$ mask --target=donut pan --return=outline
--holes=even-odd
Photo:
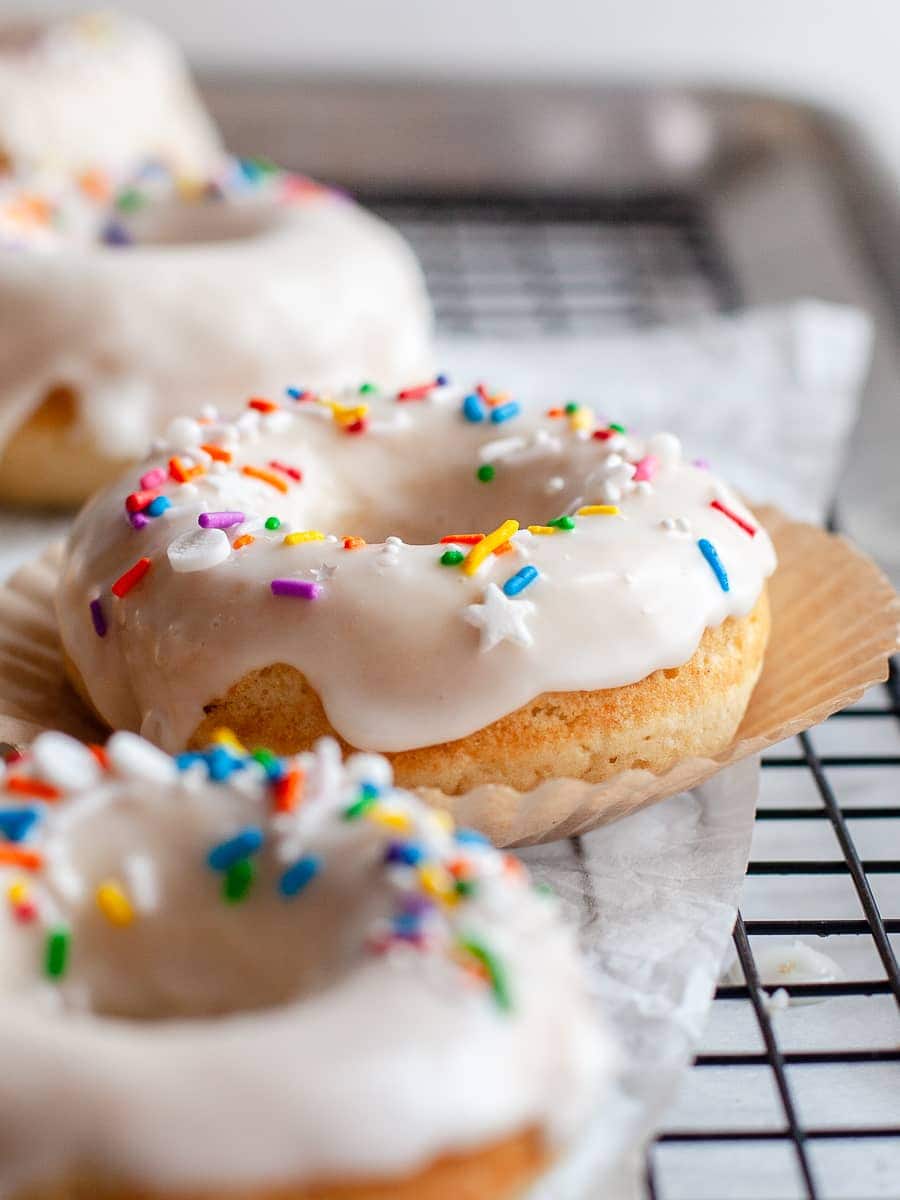
[[[524,794],[502,785],[484,785],[458,797],[425,788],[424,798],[451,811],[459,822],[482,830],[501,846],[526,845],[579,834],[697,785],[725,767],[804,730],[858,699],[867,687],[887,677],[889,655],[896,649],[900,604],[892,586],[873,563],[846,540],[814,526],[790,520],[775,509],[760,509],[757,514],[774,539],[780,564],[769,586],[774,624],[762,674],[735,741],[716,758],[688,758],[662,775],[630,770],[598,786],[571,779],[551,780]],[[29,742],[41,729],[58,728],[90,741],[105,735],[66,682],[52,602],[61,549],[56,545],[34,562],[19,570],[0,594],[0,740],[13,744]]]

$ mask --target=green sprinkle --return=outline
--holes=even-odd
[[[259,748],[252,751],[251,757],[263,767],[268,774],[278,770],[280,766],[279,758],[271,751],[265,748]]]
[[[452,548],[445,551],[440,558],[440,563],[445,566],[455,566],[462,562],[465,556],[460,550]]]
[[[365,382],[359,386],[359,394],[364,395],[372,394],[378,391],[377,385],[370,382]]]
[[[470,897],[476,893],[478,888],[477,882],[473,880],[458,879],[455,884],[455,890],[456,894],[462,897]]]
[[[494,479],[496,472],[495,467],[490,464],[484,464],[478,468],[476,474],[479,481],[484,482],[489,482]]]
[[[608,429],[609,428],[618,432],[622,434],[626,434],[626,429],[623,425],[616,423],[609,423]]]
[[[361,797],[346,808],[344,810],[342,815],[344,820],[348,821],[357,819],[363,815],[378,799],[378,792],[363,785]]]
[[[513,1008],[505,971],[498,959],[481,943],[473,939],[462,938],[459,943],[461,948],[482,964],[487,973],[496,1003],[503,1011],[509,1011]]]
[[[577,412],[580,406],[574,402],[570,402],[565,405],[564,411],[567,415],[571,415]]]
[[[67,970],[71,938],[70,930],[64,926],[56,926],[48,931],[45,946],[45,974],[51,978],[61,978]]]
[[[562,530],[571,531],[576,527],[576,523],[573,517],[569,515],[563,515],[548,522],[549,526],[558,528]]]
[[[553,887],[548,883],[544,881],[539,881],[534,883],[534,891],[538,894],[544,897],[551,898],[555,897],[557,893]]]
[[[135,212],[143,206],[145,202],[145,197],[137,189],[129,188],[119,193],[116,199],[116,206],[120,212],[127,213]]]
[[[238,903],[244,900],[249,892],[254,880],[256,871],[254,864],[248,857],[236,861],[228,869],[224,878],[222,891],[224,900],[229,903]]]
[[[281,523],[280,519],[275,516],[269,516],[265,522],[265,528],[268,530],[276,530],[280,527]]]

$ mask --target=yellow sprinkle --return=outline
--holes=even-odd
[[[447,810],[441,809],[436,809],[432,811],[431,815],[436,825],[445,832],[452,833],[455,827],[455,822],[453,817]]]
[[[582,516],[605,515],[618,515],[619,511],[618,506],[612,505],[589,505],[581,507],[577,511],[577,515]]]
[[[593,428],[595,421],[595,417],[593,412],[589,408],[582,406],[572,413],[569,420],[571,429],[578,431],[587,431]]]
[[[215,730],[210,738],[213,743],[224,745],[234,750],[239,754],[246,755],[248,752],[246,748],[234,734],[231,730],[226,727],[220,727]]]
[[[330,410],[335,421],[341,425],[350,424],[365,417],[369,411],[369,405],[365,403],[352,406],[344,405],[337,401],[324,398],[321,403]]]
[[[134,910],[128,898],[118,883],[113,880],[109,880],[98,886],[95,896],[97,904],[103,914],[111,924],[123,927],[131,924],[134,919]]]
[[[515,520],[507,520],[476,544],[472,548],[462,564],[462,572],[467,575],[473,575],[488,556],[497,547],[510,539],[519,530],[519,523]]]
[[[26,882],[19,880],[10,884],[7,893],[9,899],[12,904],[16,906],[22,905],[26,903],[28,899],[28,888]]]
[[[448,904],[458,903],[458,896],[455,890],[453,878],[446,870],[435,864],[429,864],[418,869],[419,882],[423,890],[432,897]]]
[[[405,813],[392,809],[380,804],[370,808],[367,813],[368,818],[383,827],[402,833],[410,832],[411,822],[409,816]]]
[[[307,542],[318,541],[324,540],[324,536],[321,532],[314,530],[298,531],[286,535],[283,540],[285,545],[294,545]]]
[[[560,532],[559,527],[542,525],[529,525],[528,530],[531,534],[545,536],[554,535]]]

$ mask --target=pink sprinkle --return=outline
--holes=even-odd
[[[203,513],[199,515],[198,520],[200,527],[207,529],[226,529],[244,522],[245,513],[237,511],[220,511]]]
[[[314,600],[318,598],[322,590],[318,584],[308,581],[288,578],[272,580],[270,585],[272,594],[276,596],[284,596],[309,600]]]
[[[129,514],[129,520],[134,529],[140,530],[149,524],[149,519],[141,512],[134,512]]]
[[[692,461],[693,466],[699,469],[706,470],[710,470],[710,464],[708,460],[704,458],[698,458]]]
[[[652,455],[647,455],[637,463],[636,470],[632,480],[635,482],[649,482],[654,478],[659,468],[659,462],[656,456]]]
[[[156,468],[142,475],[140,482],[140,488],[143,490],[150,490],[155,488],[165,482],[167,475],[165,468]]]
[[[38,914],[37,909],[33,902],[29,901],[25,901],[14,906],[14,913],[16,920],[22,923],[29,923],[35,920]]]

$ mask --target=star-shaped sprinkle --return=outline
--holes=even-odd
[[[462,615],[467,622],[480,630],[480,651],[487,652],[503,641],[509,641],[521,647],[529,647],[533,642],[533,637],[526,625],[526,618],[534,612],[535,605],[528,600],[508,598],[495,583],[489,583],[485,591],[483,603],[467,606]]]
[[[332,579],[338,568],[336,564],[329,564],[323,561],[319,566],[310,569],[310,574],[315,582],[322,584],[326,583]]]

